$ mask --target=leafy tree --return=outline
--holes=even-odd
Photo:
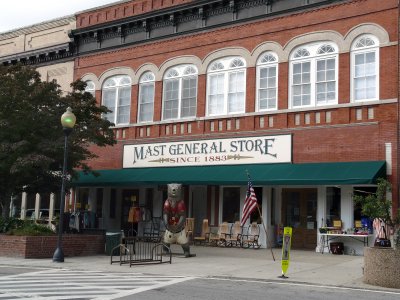
[[[378,219],[387,225],[395,230],[399,230],[400,220],[400,209],[396,212],[392,212],[392,201],[386,197],[387,193],[391,191],[391,185],[389,181],[382,178],[377,178],[377,189],[375,193],[371,193],[366,196],[355,195],[353,200],[357,203],[361,205],[363,215],[367,216],[373,220]],[[386,226],[384,230],[387,230]],[[388,232],[385,232],[387,236]]]
[[[30,67],[18,65],[12,66],[0,66],[0,207],[4,217],[8,216],[11,197],[23,191],[35,193],[51,192],[58,193],[61,187],[61,181],[64,147],[64,136],[60,122],[61,115],[65,112],[67,107],[71,107],[77,119],[77,123],[68,139],[68,173],[75,176],[73,169],[82,169],[91,172],[87,162],[97,156],[90,151],[89,146],[94,145],[103,147],[115,144],[114,134],[110,128],[113,124],[100,117],[109,110],[104,106],[98,106],[95,99],[90,93],[84,92],[85,83],[81,81],[71,83],[72,91],[64,95],[55,81],[49,82],[42,81],[39,73]]]

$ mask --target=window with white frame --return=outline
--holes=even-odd
[[[153,121],[154,103],[155,75],[151,72],[146,72],[140,77],[139,84],[139,97],[138,120],[140,122],[149,122]]]
[[[198,72],[196,67],[192,65],[180,65],[168,69],[165,74],[163,84],[163,110],[162,119],[165,120],[185,118],[196,116],[197,90],[197,82]]]
[[[351,56],[352,76],[352,100],[355,101],[374,100],[378,99],[379,89],[379,43],[375,36],[369,35],[364,35],[355,40],[352,46]]]
[[[89,81],[84,82],[86,83],[85,92],[87,92],[91,94],[92,94],[93,97],[95,97],[95,86],[94,82],[89,80]]]
[[[278,63],[277,57],[274,53],[270,52],[266,52],[259,57],[257,64],[257,111],[272,110],[277,110],[277,73]]]
[[[131,80],[129,76],[123,75],[119,75],[108,78],[104,83],[102,89],[102,95],[103,93],[102,101],[103,105],[107,107],[111,112],[104,115],[105,118],[116,125],[128,124],[130,119],[131,90]]]
[[[208,75],[207,92],[207,115],[210,116],[232,114],[245,112],[245,97],[246,75],[246,64],[243,58],[239,57],[226,57],[212,62],[209,66],[207,71]]]
[[[304,45],[297,48],[292,52],[290,59],[290,107],[294,108],[309,107],[323,105],[337,104],[338,100],[338,53],[337,46],[329,42],[320,42]]]

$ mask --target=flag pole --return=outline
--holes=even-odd
[[[275,257],[272,249],[272,245],[270,245],[269,241],[268,234],[263,218],[260,208],[257,201],[257,207],[261,220],[266,236],[266,245],[268,248],[268,244],[270,246],[271,254],[274,261],[275,261]],[[250,175],[247,169],[246,168],[246,173],[248,177],[249,181],[250,179]]]
[[[268,233],[262,216],[258,203],[257,204],[257,208],[262,222],[263,226],[266,236],[267,248],[269,244],[270,246],[271,254],[274,261],[275,261],[274,252],[273,254],[272,246],[269,242]]]

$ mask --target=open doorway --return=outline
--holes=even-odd
[[[207,190],[206,186],[192,186],[191,188],[192,206],[192,211],[191,215],[193,216],[194,220],[194,232],[196,233],[200,233],[201,231],[202,223],[203,219],[207,219]]]

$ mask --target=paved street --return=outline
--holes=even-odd
[[[240,300],[244,299],[265,300],[285,300],[289,299],[304,300],[335,300],[339,299],[354,300],[374,300],[378,299],[393,300],[400,298],[400,292],[388,291],[379,291],[372,289],[365,290],[365,289],[342,287],[313,285],[304,283],[283,282],[271,281],[224,278],[200,278],[159,289],[150,290],[146,293],[135,295],[135,300],[196,300],[200,299],[205,300]],[[120,300],[134,299],[127,297]]]
[[[135,273],[115,273],[96,271],[76,271],[64,269],[50,269],[11,275],[0,276],[0,299],[32,299],[54,300],[69,299],[94,299],[109,300],[129,296],[153,289],[157,289],[164,288],[169,285],[180,283],[192,279],[191,277],[176,276],[146,275]],[[17,268],[14,272],[18,272]]]
[[[368,285],[363,282],[363,256],[358,256],[323,254],[308,251],[292,250],[287,280],[278,278],[281,273],[280,249],[274,249],[277,260],[273,261],[269,250],[262,250],[193,246],[191,250],[197,257],[185,258],[179,255],[172,257],[172,264],[129,265],[110,264],[110,257],[105,255],[81,257],[66,257],[65,263],[55,263],[50,259],[27,259],[12,257],[0,257],[0,300],[9,299],[44,299],[103,299],[146,300],[213,299],[224,300],[245,299],[326,299],[330,300],[345,299],[400,299],[400,290]]]
[[[19,274],[29,272],[33,272],[31,271],[36,270],[39,268],[25,267],[21,267],[15,266],[11,267],[7,266],[1,266],[0,264],[0,279],[2,275],[3,276],[8,275]]]
[[[340,298],[350,300],[362,299],[367,300],[384,299],[391,300],[400,298],[400,291],[377,290],[373,288],[358,288],[310,284],[306,283],[295,283],[290,281],[228,278],[220,277],[202,277],[168,276],[133,273],[122,273],[95,271],[79,271],[63,269],[46,269],[38,270],[14,267],[0,267],[0,300],[13,299],[59,300],[65,299],[108,300],[114,299],[127,300],[165,300],[216,299],[220,300],[263,299],[320,299],[335,300]]]

